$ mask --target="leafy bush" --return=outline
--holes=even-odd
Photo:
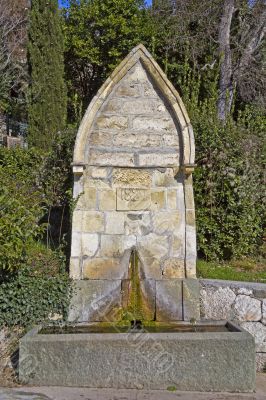
[[[72,177],[71,172],[71,163],[74,144],[75,130],[70,129],[58,134],[51,150],[47,153],[34,149],[27,150],[18,148],[12,149],[0,148],[0,179],[1,183],[0,190],[0,271],[16,272],[23,265],[29,265],[29,251],[36,246],[36,241],[46,238],[46,247],[52,244],[54,248],[62,244],[62,238],[69,230],[69,202],[71,198]],[[48,250],[40,253],[46,258]]]
[[[265,114],[257,108],[246,107],[243,111],[238,113],[235,122],[231,116],[225,126],[217,119],[217,104],[218,92],[215,71],[193,74],[188,66],[180,83],[184,100],[187,106],[194,130],[196,143],[196,167],[194,175],[194,185],[196,209],[196,218],[199,255],[210,260],[223,260],[242,257],[248,255],[257,255],[262,243],[265,214],[262,188],[263,184],[263,143],[266,123]]]
[[[63,145],[65,139],[59,139],[53,150],[46,154],[35,149],[27,150],[18,148],[9,150],[4,148],[0,148],[0,177],[1,181],[0,194],[0,325],[20,325],[25,326],[40,322],[54,314],[66,316],[71,290],[69,278],[65,273],[66,269],[66,259],[60,247],[56,251],[41,242],[48,226],[43,218],[54,205],[61,206],[69,196],[65,194],[69,177],[66,165],[70,157],[64,157],[68,144]],[[69,155],[72,150],[68,149]]]
[[[71,287],[69,279],[66,274],[59,274],[53,277],[45,276],[33,276],[29,269],[24,268],[15,275],[0,285],[0,327],[6,325],[6,326],[17,325],[26,326],[39,323],[43,321],[54,314],[58,314],[65,318],[67,313],[71,291]]]
[[[45,227],[38,223],[44,212],[43,192],[39,180],[39,166],[42,161],[42,157],[40,153],[34,150],[25,150],[17,148],[9,150],[4,148],[0,148],[0,179],[1,183],[0,190],[0,270],[13,271],[17,270],[21,265],[27,261],[27,254],[26,250],[32,242],[42,235]]]
[[[237,124],[229,123],[224,127],[217,123],[211,123],[206,111],[203,109],[199,120],[195,122],[198,155],[197,162],[198,166],[195,175],[195,192],[198,235],[200,252],[208,259],[227,259],[241,257],[247,255],[255,255],[262,243],[263,231],[263,194],[261,190],[263,174],[261,159],[261,143],[251,135],[247,127],[243,126],[241,119]]]

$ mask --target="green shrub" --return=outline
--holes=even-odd
[[[53,277],[45,276],[34,276],[29,269],[23,268],[18,273],[0,284],[0,326],[5,326],[17,325],[26,326],[36,324],[42,322],[50,316],[54,314],[62,315],[63,318],[66,318],[71,291],[70,280],[66,274],[59,274]]]
[[[201,255],[210,260],[224,260],[246,256],[257,255],[259,249],[262,244],[264,217],[263,202],[263,173],[261,143],[258,137],[254,137],[248,125],[244,124],[242,118],[236,123],[229,121],[225,127],[210,117],[211,110],[202,106],[201,115],[194,116],[194,125],[196,134],[197,152],[197,166],[194,177],[195,187],[196,215],[198,239],[198,248]]]
[[[49,250],[40,249],[40,244],[35,243],[45,238],[46,247],[57,247],[62,244],[64,236],[69,233],[70,221],[69,203],[72,198],[72,182],[71,163],[74,144],[75,130],[69,128],[61,133],[58,133],[50,151],[46,153],[36,149],[27,150],[18,148],[12,149],[0,148],[0,271],[14,272],[26,265],[34,265],[33,255],[29,253],[34,250],[37,257],[36,262],[40,263],[41,259],[38,255],[36,245],[44,258],[43,262],[47,257]],[[49,256],[52,257],[52,251]]]
[[[27,254],[26,250],[31,244],[35,240],[43,234],[45,226],[39,224],[40,219],[44,213],[44,205],[42,188],[39,181],[39,168],[42,162],[42,155],[34,150],[25,150],[17,148],[9,150],[5,148],[0,148],[0,180],[1,184],[0,189],[0,270],[10,271],[14,271],[27,261]]]
[[[62,273],[66,273],[66,257],[63,251],[60,247],[58,249],[54,250],[48,247],[48,249],[42,242],[34,242],[26,249],[27,257],[27,266],[32,276],[47,277],[54,277]]]
[[[215,71],[195,73],[187,65],[187,69],[183,71],[184,75],[180,82],[184,100],[194,128],[196,147],[196,167],[194,175],[194,185],[198,247],[199,255],[209,260],[223,260],[248,256],[256,255],[261,249],[265,216],[265,211],[263,207],[263,141],[265,137],[265,114],[257,108],[247,107],[234,118],[230,117],[224,126],[217,118],[217,108],[218,90],[217,80],[218,76]]]

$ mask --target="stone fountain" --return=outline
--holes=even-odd
[[[103,85],[88,107],[77,136],[73,162],[75,207],[73,215],[70,275],[74,282],[75,290],[70,307],[69,321],[73,326],[59,330],[37,328],[24,337],[21,343],[20,378],[32,384],[129,388],[133,387],[163,389],[171,385],[180,390],[250,391],[254,389],[255,366],[254,361],[254,342],[251,336],[230,322],[212,323],[200,322],[199,286],[196,276],[196,234],[192,176],[195,152],[193,130],[183,102],[173,86],[144,46],[138,45],[121,63]],[[33,355],[37,365],[29,370],[24,360]]]

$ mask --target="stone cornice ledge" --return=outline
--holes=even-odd
[[[181,168],[185,174],[186,175],[190,175],[194,172],[194,168],[195,169],[197,165],[195,164],[186,164],[181,167]]]
[[[85,163],[81,162],[74,162],[71,164],[73,171],[74,175],[82,175],[84,171],[85,167]]]

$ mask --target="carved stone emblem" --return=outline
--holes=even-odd
[[[132,188],[118,188],[117,191],[117,210],[120,211],[131,210],[129,211],[140,210],[149,210],[151,205],[151,191],[146,189]]]

